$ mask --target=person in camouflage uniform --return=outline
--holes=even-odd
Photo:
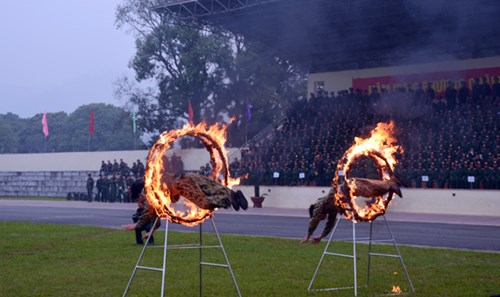
[[[315,204],[312,204],[309,208],[309,212],[310,218],[308,228],[308,232],[306,236],[301,240],[301,244],[309,241],[312,235],[321,221],[327,219],[326,224],[320,236],[313,237],[311,241],[314,245],[320,242],[322,238],[323,238],[329,234],[335,225],[336,219],[338,213],[334,206],[334,191],[332,188],[329,193],[325,196],[318,198]]]
[[[165,175],[165,181],[170,191],[173,203],[177,202],[181,195],[203,209],[227,208],[231,206],[237,211],[241,208],[245,211],[248,206],[248,202],[241,191],[235,192],[210,178],[196,173],[184,173],[179,176]]]
[[[131,186],[131,195],[132,199],[137,201],[138,206],[136,213],[132,216],[133,224],[127,224],[122,226],[123,229],[128,230],[134,230],[135,234],[136,244],[144,244],[144,240],[148,238],[151,232],[153,232],[161,226],[161,220],[156,220],[157,216],[155,211],[153,207],[151,207],[146,198],[143,191],[144,184],[143,181],[138,181]],[[148,243],[150,244],[154,244],[154,237],[152,233]],[[143,234],[144,230],[147,233]]]
[[[331,189],[327,196],[318,198],[315,204],[311,205],[309,209],[310,216],[308,234],[302,239],[301,243],[307,242],[310,238],[321,220],[328,219],[321,235],[312,239],[312,243],[315,244],[319,243],[321,239],[328,235],[335,225],[335,223],[338,212],[334,205],[335,196],[334,189]],[[350,178],[349,182],[355,184],[355,189],[352,194],[354,196],[358,196],[367,198],[371,198],[384,195],[388,193],[393,193],[402,198],[403,196],[400,187],[403,184],[394,176],[388,180],[381,180],[362,178]],[[339,188],[343,193],[347,190],[342,183]],[[369,200],[366,204],[371,204]]]

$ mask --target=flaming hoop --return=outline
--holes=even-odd
[[[212,215],[212,210],[203,209],[186,199],[181,199],[185,208],[182,210],[174,208],[174,202],[172,201],[170,191],[164,178],[164,173],[166,170],[162,157],[177,139],[184,136],[191,136],[200,140],[203,144],[210,155],[210,160],[212,168],[212,178],[217,181],[221,173],[223,174],[222,184],[230,188],[234,185],[239,184],[240,178],[231,178],[228,167],[228,163],[227,152],[225,148],[227,125],[223,124],[221,125],[215,124],[209,127],[204,121],[195,126],[188,123],[183,128],[164,132],[150,150],[148,156],[144,179],[146,197],[158,216],[163,219],[167,219],[171,222],[181,224],[188,226],[194,226],[201,223]]]
[[[356,188],[355,180],[348,177],[353,162],[359,158],[364,156],[369,158],[373,161],[377,168],[381,181],[387,181],[394,177],[394,167],[397,163],[396,156],[396,152],[403,152],[402,147],[396,144],[398,140],[393,136],[394,122],[388,123],[378,123],[376,127],[371,132],[369,138],[365,138],[355,137],[355,144],[350,147],[344,154],[338,165],[333,181],[333,187],[335,191],[335,199],[334,203],[337,209],[341,209],[346,217],[354,222],[368,221],[372,221],[380,215],[384,214],[394,195],[391,191],[386,196],[382,195],[374,197],[375,201],[371,203],[367,203],[363,206],[357,205],[355,196]],[[342,185],[343,189],[339,189],[339,179],[342,179]],[[338,173],[343,172],[343,176]]]

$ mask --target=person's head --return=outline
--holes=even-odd
[[[144,180],[142,179],[137,179],[131,186],[131,197],[132,201],[139,201],[139,199],[143,199],[141,194],[144,188]]]

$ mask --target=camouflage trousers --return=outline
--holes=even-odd
[[[224,186],[210,178],[194,173],[186,173],[175,179],[172,183],[172,193],[175,195],[181,195],[201,208],[204,209],[226,208],[231,206],[231,200],[232,190]]]

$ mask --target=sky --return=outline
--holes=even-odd
[[[134,38],[123,29],[117,29],[115,25],[115,10],[121,0],[23,0],[21,1],[3,1],[0,13],[0,114],[11,112],[23,118],[30,118],[38,113],[63,111],[69,114],[82,105],[93,103],[106,103],[122,107],[123,103],[114,98],[113,83],[123,76],[134,78],[134,73],[127,65],[135,53]]]

